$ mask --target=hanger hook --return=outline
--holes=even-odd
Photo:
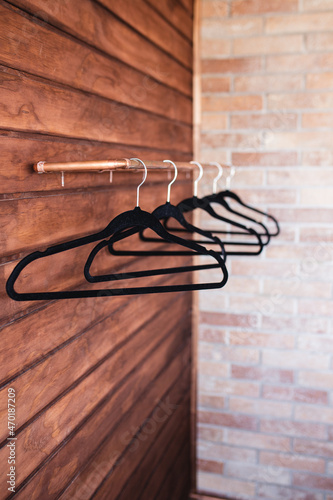
[[[234,177],[236,170],[234,166],[230,166],[230,170],[229,174],[226,179],[226,190],[229,191],[230,191],[231,184],[231,180],[233,176]]]
[[[138,158],[130,158],[130,161],[134,160],[139,162],[143,165],[145,172],[144,170],[144,174],[142,182],[138,185],[137,190],[137,202],[136,207],[139,207],[139,191],[141,186],[143,185],[147,178],[147,168],[144,162]]]
[[[223,168],[220,163],[216,162],[212,162],[208,164],[214,166],[216,166],[218,169],[218,175],[214,178],[213,183],[213,194],[216,194],[217,190],[217,184],[218,180],[222,177],[223,173]]]
[[[169,160],[163,160],[163,163],[169,163],[173,165],[175,173],[173,178],[171,182],[168,185],[167,198],[167,202],[170,203],[171,189],[172,184],[175,182],[178,174],[178,170],[176,165],[173,161]]]
[[[199,174],[198,178],[194,181],[194,197],[197,197],[198,189],[198,184],[201,179],[203,175],[203,169],[202,165],[198,162],[194,161],[192,161],[189,163],[197,165],[199,168],[200,173]]]

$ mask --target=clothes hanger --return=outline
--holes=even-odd
[[[217,193],[217,181],[222,177],[223,173],[223,169],[221,165],[217,162],[212,162],[209,164],[217,167],[219,172],[218,176],[214,179],[213,184],[213,194],[203,197],[203,200],[206,200],[210,203],[215,203],[222,206],[229,212],[249,221],[250,221],[259,226],[260,227],[255,229],[261,238],[263,245],[266,246],[270,241],[271,236],[266,226],[261,222],[249,216],[235,210],[231,208],[225,199],[225,197],[222,192]],[[251,235],[250,233],[246,233],[238,231],[231,231],[215,231],[219,234],[247,235]],[[235,172],[234,166],[225,182],[230,190],[230,186],[231,178],[234,176]],[[265,242],[263,237],[267,240]],[[261,230],[262,232],[258,232]]]
[[[243,202],[239,196],[235,192],[230,190],[232,177],[235,175],[235,167],[230,167],[230,171],[229,175],[226,180],[226,190],[220,192],[216,194],[216,190],[213,194],[206,197],[210,202],[216,202],[222,205],[230,212],[254,222],[261,225],[264,229],[264,233],[257,233],[261,236],[268,236],[268,240],[263,245],[267,245],[271,237],[277,236],[280,232],[278,221],[271,215]],[[268,218],[274,223],[275,227],[275,231],[271,232],[268,229],[264,224],[259,222],[244,214],[235,210],[227,203],[226,198],[229,198],[235,201],[240,205],[244,207]]]
[[[170,163],[174,168],[174,177],[168,185],[167,192],[167,201],[155,209],[152,213],[159,221],[168,218],[172,218],[178,221],[179,224],[188,232],[192,234],[197,233],[211,240],[211,243],[214,243],[220,246],[219,252],[225,261],[226,259],[226,254],[223,244],[220,239],[214,236],[209,232],[201,229],[189,223],[185,218],[179,208],[170,203],[171,195],[171,187],[176,180],[178,175],[178,170],[176,164],[170,160],[164,160],[163,163]],[[122,250],[116,250],[113,245],[108,246],[111,254],[118,255],[128,255],[132,256],[139,255],[139,256],[146,255],[190,255],[194,252],[184,251],[178,251],[158,250],[154,249],[150,251]],[[147,237],[144,230],[140,230],[139,234],[141,241],[153,242],[157,242],[161,243],[161,238]],[[212,268],[212,265],[200,266],[201,269]]]
[[[107,245],[111,254],[118,255],[145,256],[168,255],[198,255],[196,254],[214,256],[219,255],[218,264],[206,264],[157,269],[147,271],[131,272],[130,276],[126,275],[129,278],[160,275],[166,274],[188,272],[206,269],[212,269],[221,268],[225,277],[225,283],[228,277],[228,273],[223,258],[218,254],[212,250],[208,250],[192,240],[185,240],[169,233],[163,227],[153,213],[143,212],[159,223],[159,233],[153,225],[140,224],[125,230],[121,229],[108,240],[101,241],[91,252],[88,258],[84,270],[86,280],[93,283],[113,280],[114,275],[106,274],[95,276],[91,275],[90,270],[93,260],[100,250]],[[191,250],[192,251],[138,251],[134,250],[124,251],[116,251],[114,248],[114,243],[134,234],[139,232],[143,232],[147,228],[153,229],[160,237],[155,241],[162,242],[175,243]],[[177,167],[173,164],[175,168],[175,174],[174,178],[168,186],[167,209],[176,216],[180,222],[183,218],[185,226],[192,228],[175,207],[170,204],[170,193],[171,187],[177,176]],[[137,205],[136,209],[139,209],[139,190],[141,186],[145,181],[147,176],[147,170],[145,164],[140,159],[134,159],[141,163],[145,169],[145,175],[143,180],[137,189]],[[219,240],[207,233],[214,243],[220,243],[222,253],[224,249]],[[203,289],[201,285],[185,285],[188,286],[199,286],[201,287],[192,289]],[[224,286],[224,282],[220,286]]]
[[[139,206],[139,189],[147,177],[147,169],[141,160],[134,159],[143,164],[145,171],[144,179],[137,189],[137,206],[132,210],[123,213],[114,218],[103,230],[93,234],[49,247],[44,251],[36,251],[26,256],[17,264],[6,282],[6,289],[8,296],[17,301],[46,300],[111,296],[142,294],[220,288],[227,282],[228,274],[223,260],[220,255],[193,242],[188,242],[173,235],[169,235],[157,219],[149,213],[141,210]],[[26,292],[22,293],[15,290],[15,284],[21,273],[31,262],[89,244],[104,239],[98,246],[102,245],[107,246],[112,236],[121,237],[120,232],[133,227],[148,227],[157,233],[160,237],[191,249],[195,252],[202,255],[209,255],[216,260],[222,272],[221,281],[214,283],[171,285],[110,289],[77,290],[42,292]],[[135,272],[110,274],[107,281],[113,281],[144,276],[150,276],[153,270]],[[174,272],[173,268],[161,270],[163,274],[170,274]],[[90,276],[92,281],[106,281],[101,277]],[[85,275],[90,267],[87,261],[85,268]]]
[[[197,194],[198,190],[198,183],[202,177],[203,173],[203,169],[200,163],[193,161],[190,163],[197,165],[200,172],[198,177],[194,183],[194,195],[190,198],[184,200],[177,205],[177,206],[183,214],[190,212],[196,209],[201,209],[205,211],[215,219],[220,220],[238,228],[244,230],[238,234],[251,234],[256,240],[256,242],[234,241],[223,241],[223,245],[226,247],[228,245],[245,247],[258,247],[256,251],[234,250],[226,251],[226,255],[259,255],[262,251],[264,246],[261,238],[255,230],[240,223],[222,216],[217,213],[212,207],[209,200],[202,198],[198,198]],[[172,227],[170,227],[167,218],[164,223],[165,228],[169,231],[178,232],[183,232],[183,229]],[[213,244],[208,241],[203,241],[201,240],[197,242],[204,245]],[[230,234],[227,232],[221,231],[222,234]],[[211,233],[219,233],[215,229]]]

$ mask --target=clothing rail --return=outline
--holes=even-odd
[[[65,172],[100,172],[131,169],[129,170],[142,170],[142,166],[137,160],[123,159],[117,160],[94,161],[72,162],[59,162],[55,163],[40,161],[34,164],[34,170],[38,173]],[[148,160],[144,162],[148,168],[154,170],[174,171],[173,166],[167,166],[163,165],[163,161],[154,161]],[[189,162],[175,162],[177,166],[178,171],[187,171],[195,169],[196,165]],[[215,168],[210,164],[201,164],[205,169],[210,168]]]

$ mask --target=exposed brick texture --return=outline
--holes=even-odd
[[[275,215],[280,222],[281,234],[270,242],[260,257],[228,257],[229,281],[225,288],[214,293],[200,292],[199,299],[200,312],[198,366],[198,489],[215,497],[254,500],[333,500],[333,179],[333,0],[200,0],[201,118],[200,161],[218,161],[236,166],[236,173],[231,185],[243,200]],[[198,194],[210,194],[215,171],[206,170]],[[218,229],[219,222],[202,213],[201,222],[203,227]],[[226,187],[222,179],[220,189]]]

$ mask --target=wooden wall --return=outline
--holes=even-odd
[[[141,173],[115,173],[111,185],[108,174],[66,175],[64,188],[59,175],[39,175],[32,173],[31,165],[38,160],[63,161],[133,157],[160,159],[189,160],[192,156],[192,0],[0,0],[0,119],[1,273],[0,306],[1,328],[0,359],[0,452],[1,498],[7,498],[7,389],[13,386],[17,395],[16,434],[16,499],[44,499],[185,499],[189,490],[190,334],[191,294],[186,293],[42,302],[13,302],[5,294],[5,282],[18,260],[31,251],[102,229],[116,214],[135,207],[136,186],[141,180]],[[25,270],[21,290],[54,290],[84,287],[82,267],[90,248],[57,256],[55,261],[40,262]],[[167,174],[151,173],[141,191],[141,208],[151,210],[166,199]],[[141,259],[110,257],[104,252],[98,264],[101,269],[121,269],[128,273],[134,269],[158,266],[157,258]],[[191,193],[191,180],[182,175],[171,193],[174,203]],[[176,277],[152,277],[151,283],[174,283]]]

